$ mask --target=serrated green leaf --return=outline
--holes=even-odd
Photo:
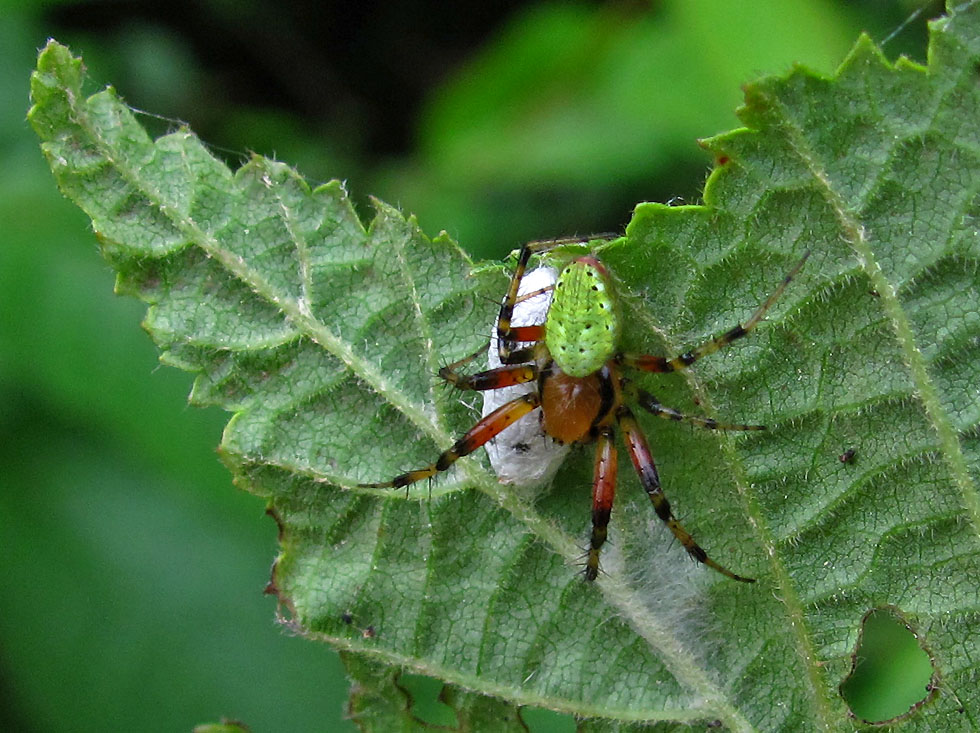
[[[507,275],[497,266],[475,269],[447,238],[429,239],[383,203],[365,231],[337,183],[311,190],[291,168],[257,157],[233,174],[215,161],[188,130],[151,141],[111,91],[83,98],[79,62],[54,42],[40,56],[30,117],[62,189],[91,216],[107,257],[119,270],[119,288],[151,303],[145,324],[168,362],[198,373],[192,399],[234,411],[221,448],[240,485],[268,499],[281,528],[282,549],[272,581],[297,631],[388,665],[413,669],[475,692],[600,719],[605,727],[716,722],[734,730],[848,730],[854,726],[838,693],[866,610],[886,604],[900,608],[933,657],[941,690],[905,724],[914,731],[976,727],[980,586],[980,440],[977,189],[980,184],[980,9],[970,2],[933,25],[929,67],[889,63],[863,38],[833,79],[800,70],[746,87],[745,128],[704,142],[720,162],[705,189],[705,207],[638,206],[625,241],[605,248],[601,255],[620,285],[630,350],[674,354],[746,318],[807,248],[814,254],[755,334],[682,374],[641,379],[662,401],[685,411],[770,425],[768,433],[720,436],[644,419],[667,492],[681,520],[720,563],[760,579],[754,586],[738,585],[693,565],[667,537],[631,475],[622,470],[604,576],[590,586],[575,571],[589,526],[590,451],[574,453],[550,489],[535,497],[497,484],[480,456],[463,460],[433,487],[391,492],[353,488],[427,463],[476,419],[457,394],[435,388],[435,369],[476,349],[488,336]]]

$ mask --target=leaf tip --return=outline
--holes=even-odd
[[[866,32],[862,32],[851,49],[834,74],[834,78],[839,78],[852,68],[874,64],[887,69],[893,68],[892,64],[879,46]]]
[[[37,128],[43,108],[59,95],[68,95],[80,91],[84,70],[81,58],[72,56],[69,48],[50,38],[44,48],[39,51],[36,68],[31,75],[31,92],[32,106],[27,115],[28,120]]]
[[[45,71],[64,65],[73,61],[80,63],[80,59],[76,59],[72,56],[68,47],[62,44],[53,38],[48,38],[46,43],[39,53],[38,60],[38,70]]]
[[[39,52],[36,69],[33,76],[57,79],[62,86],[74,88],[80,87],[84,71],[82,59],[72,55],[69,48],[53,39],[49,39],[44,48]]]

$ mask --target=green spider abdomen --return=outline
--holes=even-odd
[[[547,316],[545,341],[552,358],[563,372],[574,377],[585,377],[596,372],[616,353],[619,336],[619,318],[608,274],[604,266],[593,255],[576,259],[563,269],[556,282],[552,302]]]

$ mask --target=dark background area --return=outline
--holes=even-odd
[[[476,257],[500,257],[529,238],[623,229],[638,200],[696,202],[712,162],[695,141],[736,127],[741,83],[763,74],[784,73],[796,62],[830,75],[863,29],[880,42],[901,26],[918,5],[902,2],[676,0],[664,2],[456,4],[437,3],[107,2],[36,2],[5,9],[0,31],[0,470],[0,731],[181,730],[224,716],[243,719],[257,731],[340,730],[346,688],[341,665],[332,650],[288,635],[274,624],[274,601],[261,593],[276,549],[275,528],[259,499],[235,490],[214,452],[227,415],[185,407],[191,376],[157,365],[155,348],[137,326],[144,306],[112,295],[112,273],[98,256],[87,218],[60,197],[26,122],[28,79],[38,49],[52,36],[84,56],[95,91],[110,81],[157,135],[184,121],[234,168],[253,151],[291,163],[314,182],[343,179],[367,221],[373,195],[414,214],[430,236],[444,228]],[[887,41],[885,53],[925,61],[925,19],[940,12],[935,4]],[[568,718],[552,721],[556,729],[570,729]]]

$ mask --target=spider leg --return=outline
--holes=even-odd
[[[619,408],[617,416],[631,460],[643,487],[650,499],[658,516],[690,555],[697,561],[732,579],[743,582],[755,582],[754,579],[739,576],[710,559],[705,550],[700,547],[673,515],[669,503],[662,490],[657,469],[645,438],[631,411],[624,405]]]
[[[505,364],[513,362],[512,354],[518,342],[540,340],[543,334],[543,328],[539,326],[522,327],[524,330],[532,330],[531,338],[519,338],[516,332],[520,329],[511,325],[514,309],[518,301],[518,291],[530,258],[535,251],[535,243],[527,243],[522,246],[519,256],[517,265],[511,279],[506,296],[500,307],[497,323],[498,349],[500,361]],[[537,330],[541,330],[542,334],[537,336],[533,333]]]
[[[449,371],[454,373],[461,367],[471,362],[477,358],[485,354],[491,342],[488,342],[475,352],[456,361],[446,365],[440,368],[439,373],[441,375],[443,371]]]
[[[618,458],[612,429],[608,427],[600,428],[597,438],[593,487],[592,520],[592,530],[585,571],[585,578],[589,581],[595,580],[599,571],[599,558],[600,550],[607,537],[607,528],[615,494]]]
[[[687,415],[669,407],[663,405],[659,402],[648,392],[638,388],[628,387],[629,391],[641,407],[656,416],[674,421],[683,421],[699,427],[711,430],[752,431],[766,430],[767,426],[761,425],[736,424],[720,422],[713,419]]]
[[[536,297],[543,294],[554,290],[554,284],[521,294],[516,300],[515,304],[518,304]]]
[[[500,345],[505,345],[508,350],[506,356],[500,356],[500,362],[505,365],[524,364],[535,360],[535,349],[533,345],[518,349],[514,347],[521,342],[527,343],[540,341],[544,339],[545,331],[544,325],[532,325],[528,326],[510,327],[510,335],[507,343],[498,339],[498,357]]]
[[[763,318],[765,314],[778,299],[805,263],[810,254],[809,249],[794,266],[776,289],[757,309],[745,323],[737,325],[726,332],[676,357],[671,358],[651,355],[634,355],[624,354],[619,357],[619,361],[628,366],[647,372],[669,372],[684,369],[703,357],[715,352],[751,332]]]
[[[474,390],[479,391],[499,389],[533,381],[538,378],[538,367],[532,364],[517,364],[503,366],[483,371],[470,375],[461,375],[452,370],[451,366],[439,369],[439,376],[447,382],[457,388],[463,390]]]
[[[459,368],[479,357],[484,355],[489,345],[488,341],[480,350],[442,367],[438,370],[437,375],[446,382],[461,390],[475,390],[480,391],[507,387],[532,381],[539,375],[535,366],[525,363],[528,359],[518,364],[505,366],[479,372],[472,375],[462,375],[458,373]],[[512,357],[522,355],[524,350],[512,353]]]
[[[471,428],[450,448],[442,453],[435,462],[424,468],[406,472],[387,482],[357,484],[364,488],[400,488],[432,476],[447,469],[458,459],[471,453],[485,444],[520,418],[539,406],[540,401],[536,391],[521,396],[503,405],[480,420]]]

